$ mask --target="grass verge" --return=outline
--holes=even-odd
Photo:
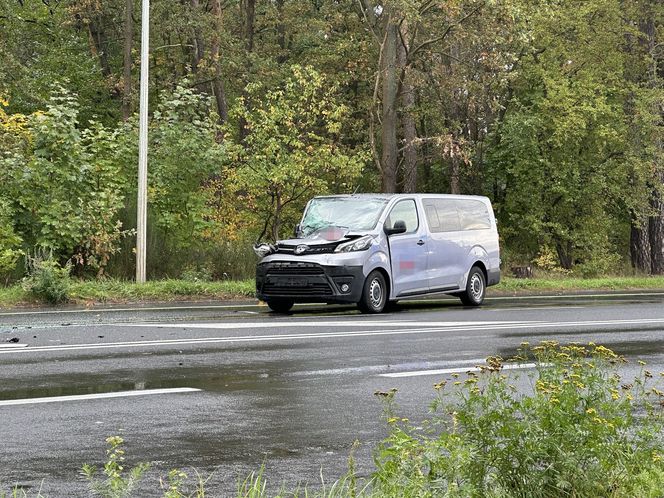
[[[253,298],[255,289],[253,280],[228,280],[211,282],[176,280],[158,280],[139,285],[133,282],[110,279],[97,281],[73,281],[69,291],[70,302],[76,304],[146,302],[161,302],[191,300],[232,300]],[[606,277],[589,279],[573,278],[545,278],[517,279],[509,277],[503,278],[500,284],[489,289],[489,295],[518,295],[592,291],[613,291],[660,290],[664,292],[664,275],[655,277]],[[0,307],[40,304],[18,284],[13,286],[0,288]]]
[[[113,303],[192,300],[226,300],[250,298],[254,297],[255,289],[255,284],[253,280],[232,281],[228,280],[213,282],[170,280],[151,281],[140,285],[133,282],[108,279],[97,281],[73,281],[69,291],[70,302],[76,304],[103,303]],[[7,307],[21,305],[39,304],[36,300],[18,284],[7,288],[0,288],[0,307]]]
[[[519,279],[509,277],[503,278],[498,285],[490,288],[490,293],[516,294],[560,292],[605,290],[615,291],[620,290],[664,290],[664,276],[645,276],[643,277],[604,277],[584,279],[567,277]]]

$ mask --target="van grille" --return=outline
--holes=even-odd
[[[294,287],[279,285],[279,282],[275,283],[266,282],[263,286],[263,294],[268,295],[272,294],[277,295],[295,296],[304,295],[332,295],[332,290],[327,283],[309,283],[305,286]]]
[[[277,274],[282,275],[324,275],[324,269],[319,265],[311,263],[285,262],[274,262],[268,264],[266,270],[266,275],[273,275]]]

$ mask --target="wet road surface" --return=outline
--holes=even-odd
[[[325,480],[332,481],[344,474],[351,446],[356,439],[361,443],[356,455],[360,475],[372,472],[371,451],[385,435],[381,403],[372,393],[396,387],[402,415],[415,420],[423,418],[433,397],[433,384],[482,362],[489,355],[511,356],[522,341],[594,342],[611,348],[630,359],[644,359],[654,371],[664,370],[664,294],[515,298],[490,299],[481,309],[462,308],[456,300],[406,302],[395,312],[377,316],[360,315],[351,307],[300,306],[289,316],[270,315],[265,307],[210,304],[193,308],[177,306],[58,312],[0,311],[0,492],[16,484],[53,496],[86,496],[86,485],[77,475],[82,463],[103,464],[106,436],[121,435],[127,442],[128,464],[147,461],[153,464],[137,496],[161,496],[158,479],[174,467],[209,476],[208,496],[233,496],[238,481],[264,464],[273,489],[305,483],[318,486],[322,467]]]

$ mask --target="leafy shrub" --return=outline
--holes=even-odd
[[[20,257],[23,253],[21,249],[22,238],[15,233],[12,217],[13,212],[8,202],[4,199],[0,198],[0,275],[10,272],[15,268]]]
[[[59,304],[68,301],[71,282],[70,274],[71,270],[71,263],[67,262],[64,266],[60,266],[50,255],[46,257],[42,254],[37,253],[34,257],[26,256],[26,267],[29,275],[23,280],[23,288],[28,292],[38,299],[53,304]]]
[[[505,375],[501,358],[492,358],[479,373],[469,372],[464,379],[458,378],[450,390],[444,381],[435,386],[438,394],[432,406],[435,415],[419,430],[393,414],[392,393],[387,393],[390,435],[380,446],[376,459],[377,467],[373,491],[381,496],[547,497],[590,496],[630,497],[635,496],[660,496],[664,485],[664,448],[661,437],[664,426],[660,410],[655,408],[652,397],[664,398],[664,392],[648,385],[653,374],[644,369],[633,382],[622,382],[615,365],[625,360],[602,346],[559,346],[551,341],[527,351],[537,360],[536,375],[530,376],[532,391],[520,396],[514,384],[519,378]]]
[[[149,467],[148,463],[141,463],[126,472],[123,465],[125,452],[122,446],[124,442],[123,438],[116,436],[112,436],[105,439],[109,446],[107,450],[107,460],[103,469],[104,479],[99,479],[96,477],[97,469],[93,466],[86,464],[82,466],[81,473],[88,481],[91,494],[107,498],[126,498],[131,497],[135,487]]]
[[[211,282],[214,278],[214,270],[213,266],[209,262],[201,265],[197,265],[191,264],[186,266],[182,272],[181,279],[190,282]]]

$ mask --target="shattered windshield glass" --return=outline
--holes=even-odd
[[[300,225],[300,236],[309,237],[319,231],[328,227],[337,227],[344,228],[350,231],[366,231],[374,228],[382,212],[389,199],[358,197],[330,197],[326,198],[316,198],[311,201]]]

